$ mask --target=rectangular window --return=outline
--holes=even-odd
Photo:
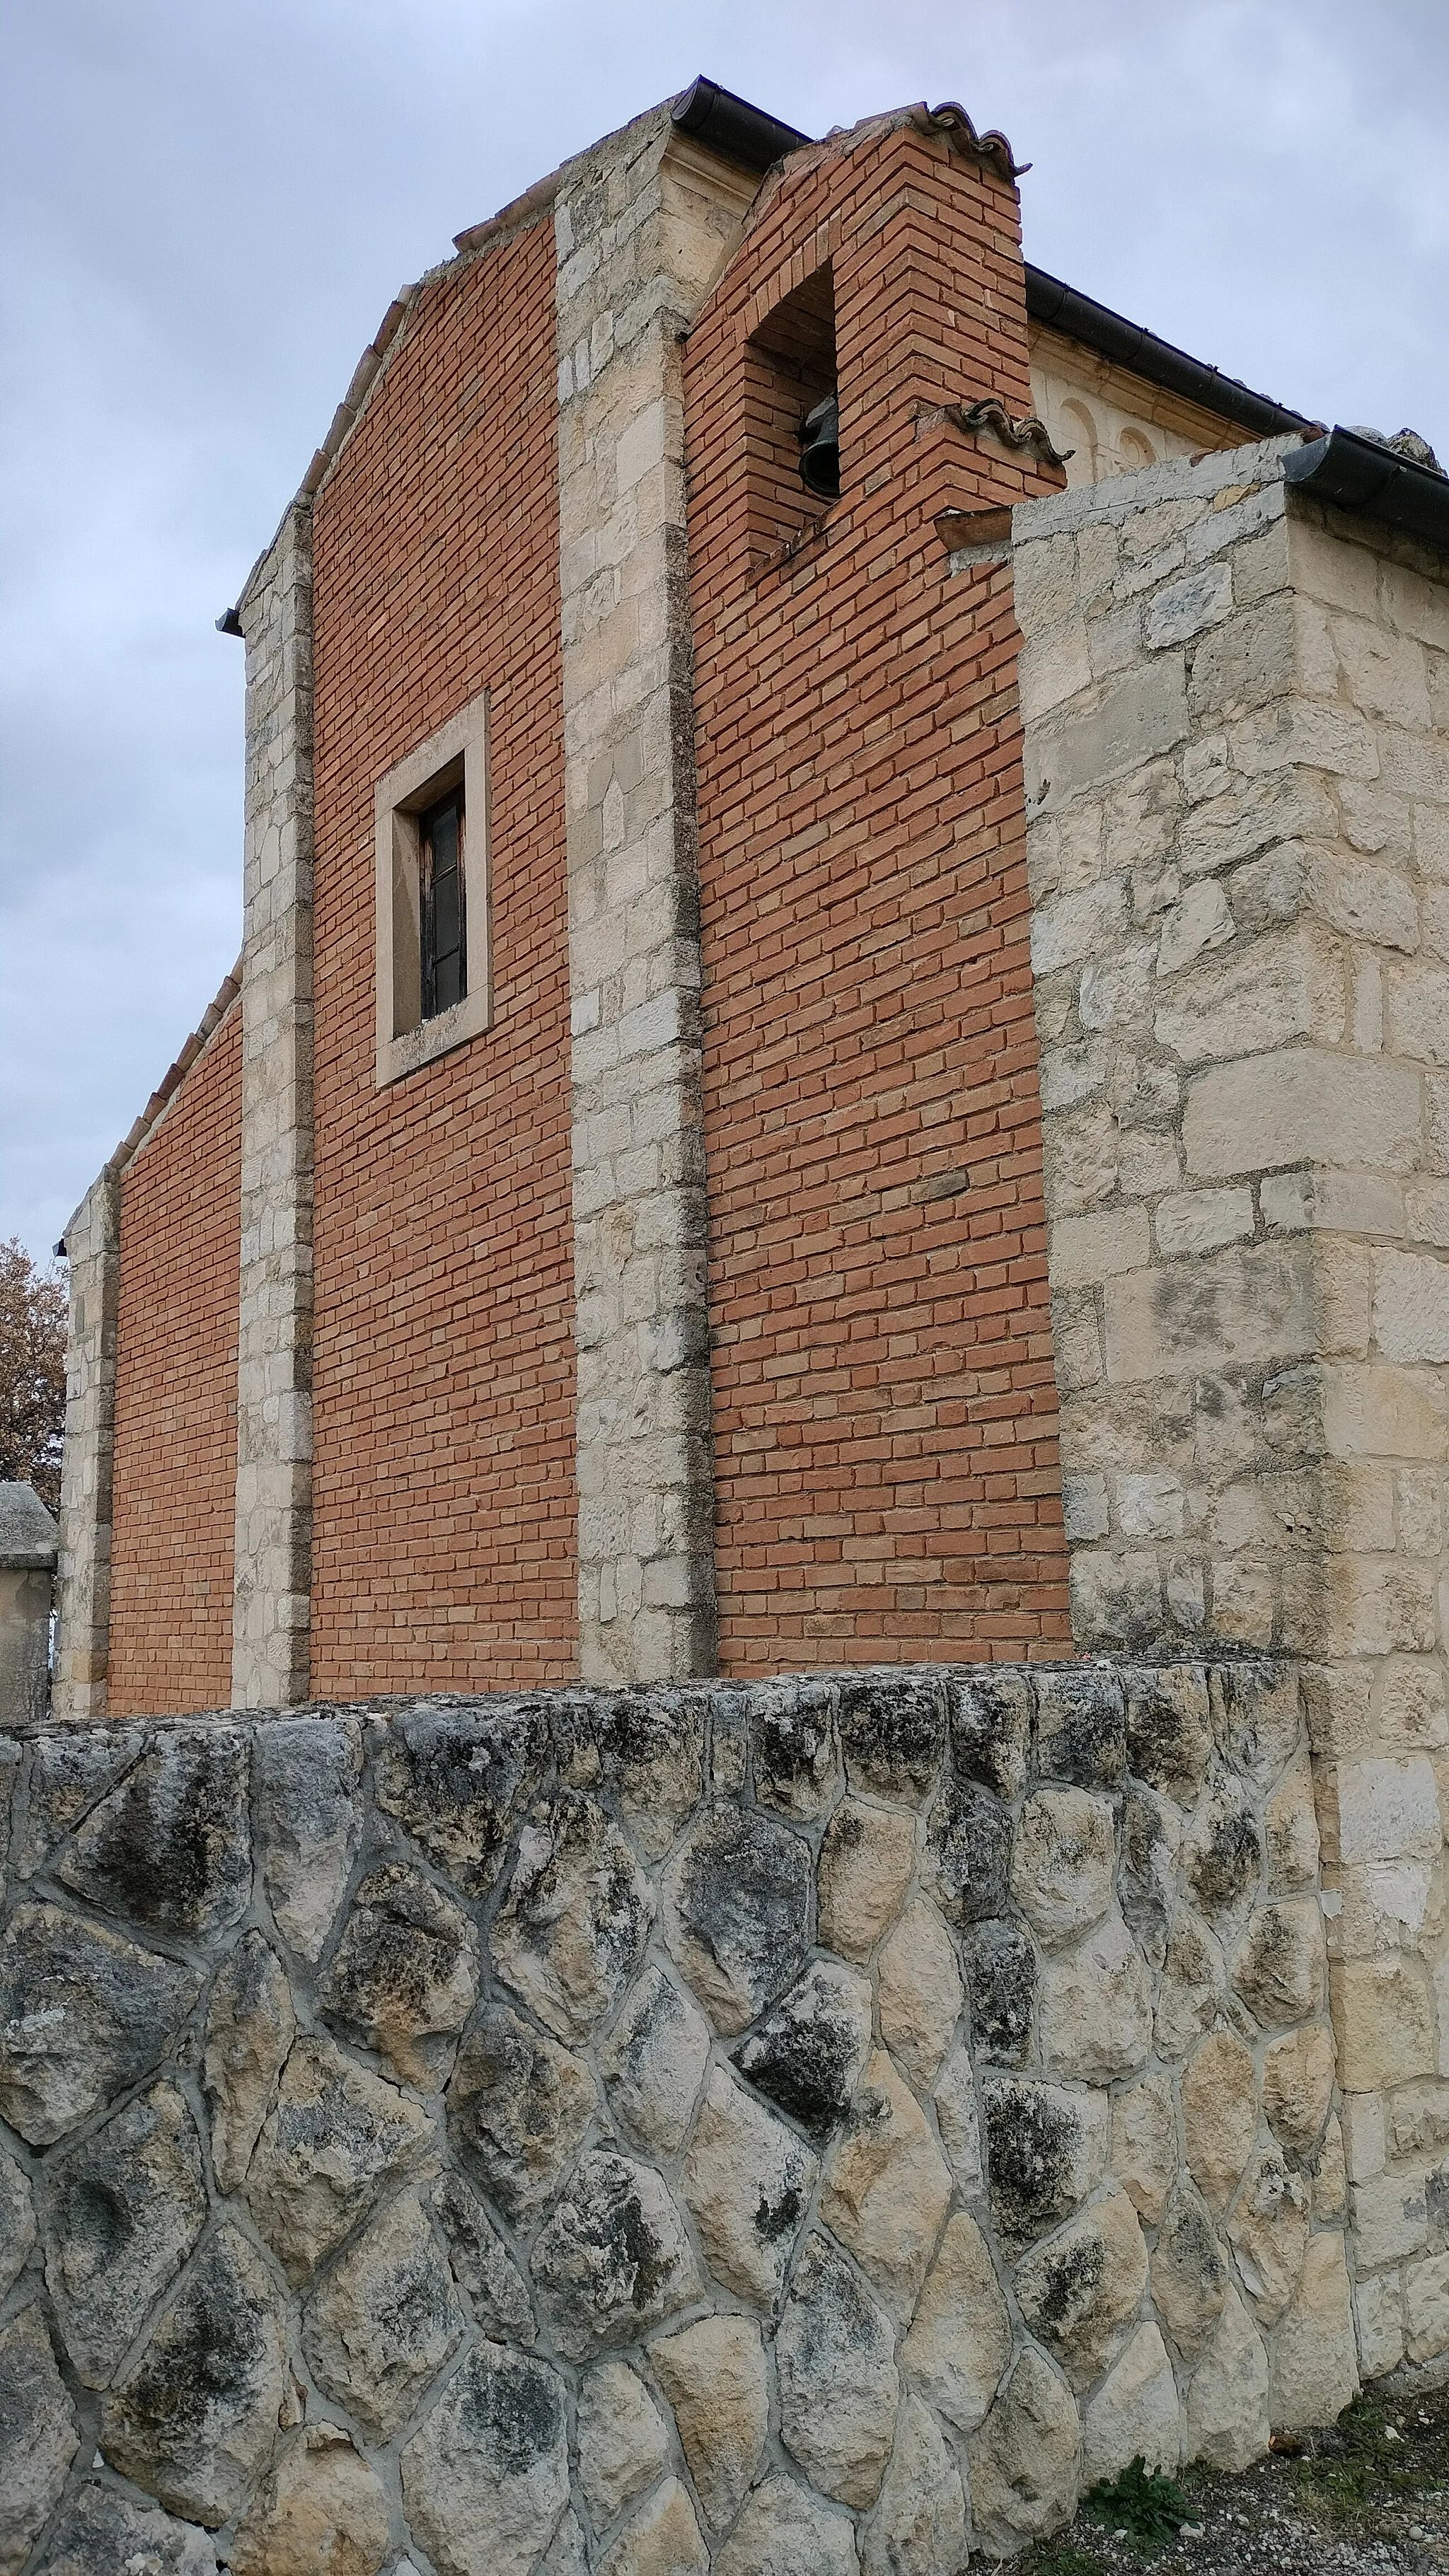
[[[487,700],[484,694],[422,743],[378,783],[375,792],[377,972],[376,1080],[380,1086],[401,1078],[470,1039],[492,1023],[487,768]]]
[[[467,989],[465,934],[464,799],[460,788],[426,811],[419,819],[421,987],[421,1018],[430,1021],[463,1000]]]

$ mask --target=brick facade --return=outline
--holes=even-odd
[[[241,1016],[233,1005],[121,1177],[108,1713],[163,1715],[226,1705],[230,1699],[236,1435]]]
[[[548,1681],[570,1675],[576,1654],[566,895],[563,840],[552,224],[546,219],[427,283],[411,311],[407,336],[315,502],[315,1288],[312,1690],[339,1694]],[[486,687],[490,693],[494,1027],[468,1045],[383,1090],[374,1087],[374,781]]]
[[[1010,568],[991,560],[954,575],[936,515],[1006,505],[1052,482],[971,442],[938,413],[992,391],[1014,416],[1031,411],[1016,200],[1009,182],[938,135],[896,122],[792,161],[691,336],[687,369],[706,1032],[705,1086],[722,1669],[759,1672],[783,1663],[1060,1652],[1069,1640],[1049,1323]],[[798,553],[773,562],[752,547],[743,339],[829,259],[833,277],[843,465],[842,501]]]
[[[1061,492],[1065,468],[1033,410],[1033,342],[1009,147],[950,110],[905,109],[780,156],[767,173],[684,130],[666,101],[541,183],[391,306],[288,513],[226,622],[248,647],[248,785],[237,1316],[213,1318],[217,1354],[236,1343],[233,1600],[205,1641],[206,1696],[244,1707],[380,1693],[643,1681],[941,1657],[1050,1659],[1073,1644],[1050,1316],[1011,527],[1015,505]],[[159,1520],[149,1409],[130,1359],[114,1367],[115,1175],[124,1173],[122,1295],[134,1344],[146,1296],[172,1297],[143,1121],[77,1217],[60,1703],[71,1717],[106,1707],[111,1422],[125,1479],[113,1684],[142,1690],[127,1625],[187,1563],[194,1536],[183,1504]],[[377,798],[465,711],[487,731],[491,989],[474,1025],[395,1063],[377,1054]],[[838,389],[843,485],[833,505],[801,488],[799,420]],[[1132,381],[1117,367],[1108,389],[1124,465]],[[136,1547],[146,1513],[161,1555],[142,1596]],[[1168,432],[1160,386],[1140,406],[1159,445]],[[1236,441],[1230,401],[1201,434]],[[1173,394],[1178,445],[1200,425]]]

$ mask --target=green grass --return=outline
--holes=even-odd
[[[1103,2576],[1101,2560],[1068,2541],[1047,2544],[1030,2561],[1032,2576]]]
[[[1295,2481],[1303,2504],[1337,2523],[1362,2526],[1377,2506],[1437,2492],[1442,2489],[1442,2453],[1426,2461],[1419,2443],[1394,2438],[1382,2406],[1362,2396],[1345,2411],[1332,2431],[1316,2438],[1312,2452],[1293,2463]],[[1439,2453],[1439,2445],[1430,2441],[1429,2449]]]

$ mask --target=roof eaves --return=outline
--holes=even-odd
[[[1284,478],[1298,492],[1418,540],[1442,554],[1449,555],[1449,477],[1353,430],[1335,427],[1285,459]]]
[[[1295,431],[1311,437],[1324,426],[1260,394],[1031,264],[1026,267],[1028,318],[1087,347],[1105,360],[1264,437]]]

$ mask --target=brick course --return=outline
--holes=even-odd
[[[1016,199],[1005,182],[907,123],[792,159],[690,337],[687,374],[706,1041],[705,1083],[722,1668],[743,1673],[822,1661],[1054,1653],[1069,1643],[1046,1265],[1010,568],[988,562],[954,575],[934,517],[947,507],[988,510],[1047,487],[1031,460],[967,440],[940,412],[994,393],[1016,417],[1031,411]],[[844,487],[826,528],[785,560],[752,559],[742,340],[827,255],[833,260]]]
[[[122,1176],[108,1714],[166,1715],[225,1705],[230,1698],[236,1435],[241,1014],[234,1004]]]
[[[576,1656],[566,903],[562,794],[552,222],[545,221],[424,284],[400,346],[315,502],[316,1059],[316,1288],[312,1690],[345,1693],[538,1682],[569,1676]],[[486,686],[490,696],[495,1026],[462,1048],[381,1091],[374,1088],[373,787],[378,777]]]

